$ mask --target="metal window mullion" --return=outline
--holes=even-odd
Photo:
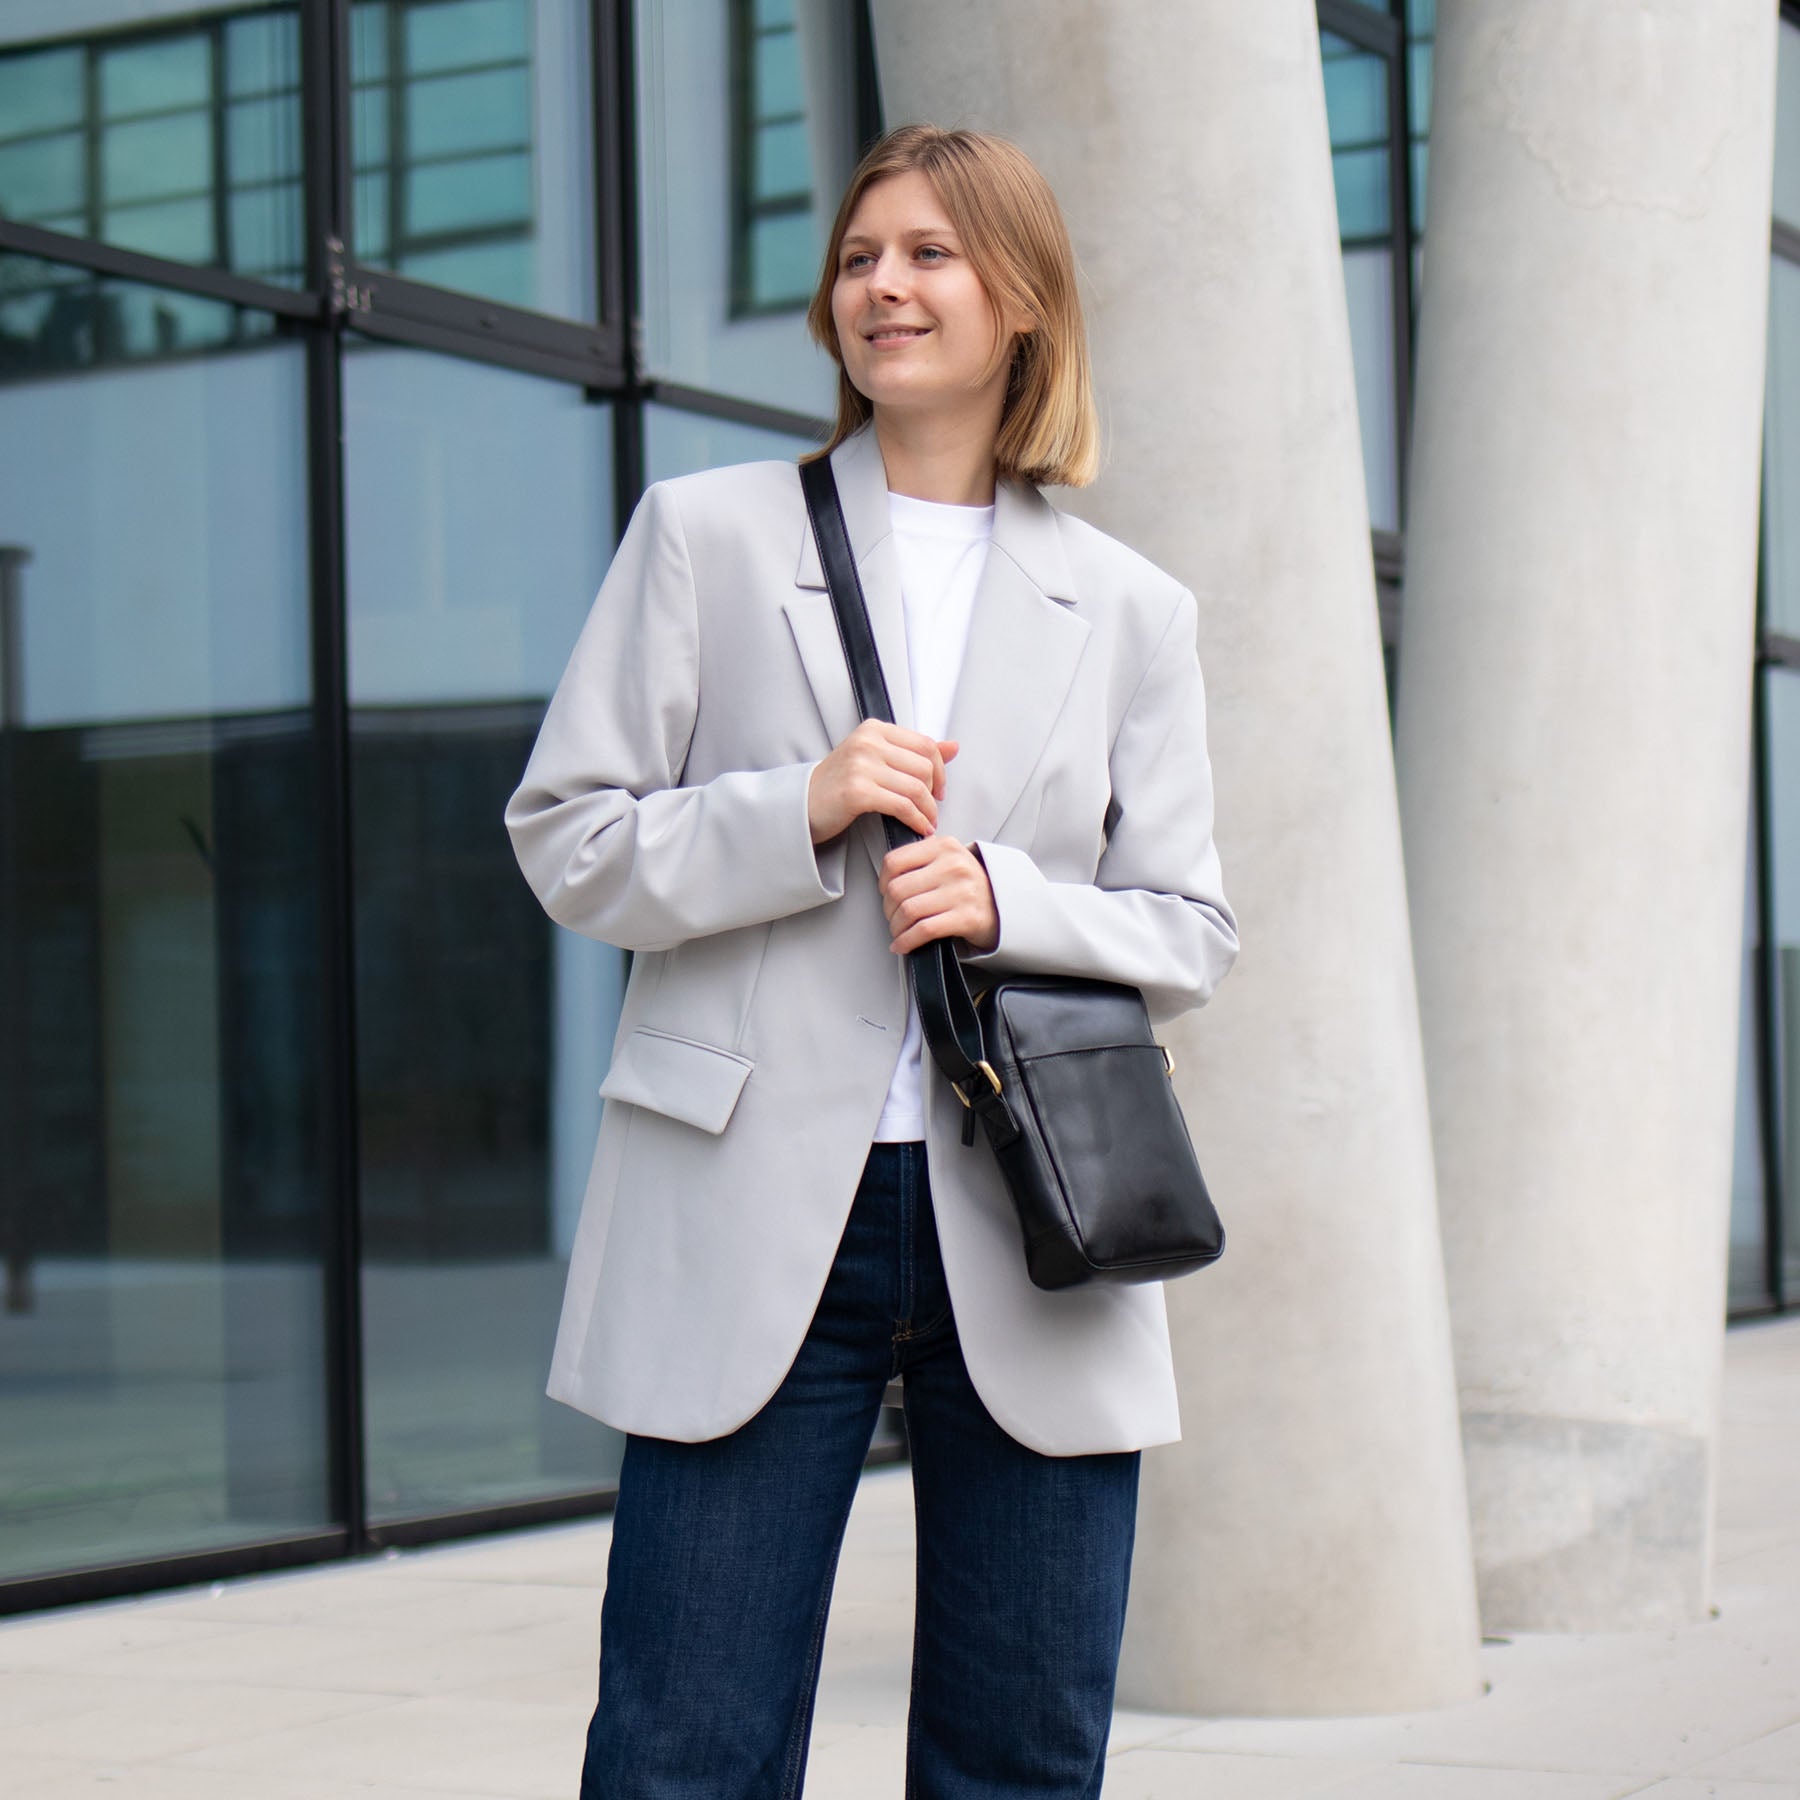
[[[1408,511],[1412,389],[1412,309],[1411,148],[1409,132],[1410,86],[1404,19],[1399,17],[1398,42],[1389,60],[1389,140],[1391,145],[1390,188],[1391,235],[1390,240],[1391,325],[1394,372],[1396,513],[1396,532],[1404,534]]]
[[[589,0],[590,57],[592,88],[590,165],[593,179],[595,252],[598,262],[596,294],[598,322],[618,334],[625,383],[637,381],[642,365],[639,282],[634,34],[630,0]]]
[[[214,18],[203,35],[210,56],[208,117],[212,170],[211,196],[215,241],[214,265],[227,271],[234,267],[233,241],[229,211],[224,20]],[[234,316],[233,337],[242,336],[242,316]]]
[[[1767,1298],[1778,1309],[1785,1307],[1783,1237],[1785,1154],[1782,1129],[1785,1089],[1781,1038],[1783,1006],[1775,914],[1772,789],[1767,698],[1772,665],[1759,663],[1754,672],[1752,701],[1753,807],[1749,827],[1756,835],[1756,861],[1758,938],[1755,981],[1757,1065],[1760,1122],[1764,1164],[1764,1276]]]
[[[322,973],[320,1149],[325,1211],[326,1316],[330,1486],[349,1554],[367,1547],[365,1364],[362,1325],[360,1198],[348,683],[342,377],[344,316],[328,298],[324,320],[306,333],[307,459],[310,565],[312,698]],[[302,155],[309,279],[329,296],[333,268],[341,265],[346,220],[348,0],[314,0],[302,10]]]

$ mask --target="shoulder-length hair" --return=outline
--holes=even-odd
[[[916,171],[928,179],[990,299],[998,327],[1005,309],[1016,308],[1035,320],[1035,329],[1016,335],[996,447],[998,475],[1039,484],[1088,486],[1099,472],[1099,432],[1073,251],[1059,206],[1044,176],[1018,145],[977,131],[911,123],[889,131],[867,151],[850,180],[833,224],[807,320],[809,331],[839,367],[836,421],[824,456],[872,417],[872,405],[846,375],[831,307],[842,244],[855,209],[869,186],[892,175]]]

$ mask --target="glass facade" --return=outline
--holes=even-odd
[[[458,291],[583,320],[596,316],[591,26],[586,8],[557,0],[357,0],[350,8],[349,71],[355,256],[364,264]]]
[[[324,1288],[327,1198],[319,1150],[323,1024],[318,998],[318,781],[312,734],[304,353],[257,321],[141,283],[92,280],[76,269],[0,253],[0,291],[34,296],[9,316],[0,408],[0,986],[6,995],[0,1036],[0,1250],[6,1261],[0,1373],[0,1581],[61,1566],[179,1554],[312,1530],[330,1522]],[[187,316],[182,349],[150,357],[126,321]]]
[[[861,0],[13,0],[0,11],[0,1501],[0,1609],[597,1509],[617,1474],[615,1435],[542,1393],[626,958],[550,926],[516,873],[499,815],[623,523],[648,480],[807,447],[832,409],[835,373],[801,324],[835,200],[876,119],[868,21]],[[1740,1312],[1792,1303],[1800,1284],[1800,451],[1800,26],[1783,23],[1753,820],[1748,847],[1729,1293]],[[1412,329],[1418,295],[1434,17],[1430,0],[1317,0],[1383,638],[1397,667]]]
[[[146,253],[294,285],[302,280],[300,23],[297,5],[205,9],[148,6],[128,0],[81,6],[82,36],[67,35],[67,8],[52,0],[14,0],[0,19],[0,209],[8,218]]]
[[[628,513],[646,481],[724,461],[794,454],[817,440],[833,385],[801,322],[831,199],[871,129],[867,26],[853,0],[628,8],[598,0],[19,1],[0,10],[0,1477],[0,1609],[603,1507],[619,1466],[617,1436],[543,1393],[627,965],[624,953],[551,927],[516,871],[501,814]]]

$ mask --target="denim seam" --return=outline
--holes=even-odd
[[[822,1648],[844,1533],[847,1529],[850,1509],[847,1505],[840,1517],[837,1547],[833,1551],[822,1585],[806,1662],[803,1667],[800,1691],[790,1729],[779,1800],[794,1800],[798,1793],[806,1745],[810,1735],[810,1725]]]
[[[905,1759],[904,1800],[915,1800],[917,1751],[919,1734],[917,1717],[922,1634],[919,1617],[919,1602],[924,1586],[923,1555],[923,1530],[915,1523],[915,1620],[910,1668]],[[910,1391],[903,1397],[902,1412],[910,1437],[912,1398]],[[917,1508],[918,1467],[913,1462],[911,1472],[915,1493],[915,1512]]]

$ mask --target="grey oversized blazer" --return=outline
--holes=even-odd
[[[763,461],[652,484],[636,509],[554,697],[506,819],[521,867],[553,920],[636,953],[606,1081],[603,1120],[571,1258],[548,1394],[623,1430],[688,1441],[721,1435],[753,1416],[781,1382],[802,1342],[839,1241],[901,1045],[906,994],[877,887],[885,840],[876,814],[814,848],[806,808],[811,769],[859,720],[793,463]],[[1157,1020],[1203,1003],[1236,957],[1236,926],[1220,885],[1193,597],[1165,572],[1021,483],[1003,483],[948,731],[962,746],[948,767],[937,829],[981,849],[998,905],[999,945],[968,965],[1106,977],[1140,985]],[[1161,1285],[1039,1291],[1028,1281],[1020,1234],[987,1143],[960,1144],[961,1105],[927,1059],[927,1158],[942,1254],[968,1371],[988,1410],[1015,1439],[1050,1455],[1133,1449],[1180,1436]],[[868,425],[832,453],[847,523],[899,723],[913,723],[901,601],[880,448]]]

